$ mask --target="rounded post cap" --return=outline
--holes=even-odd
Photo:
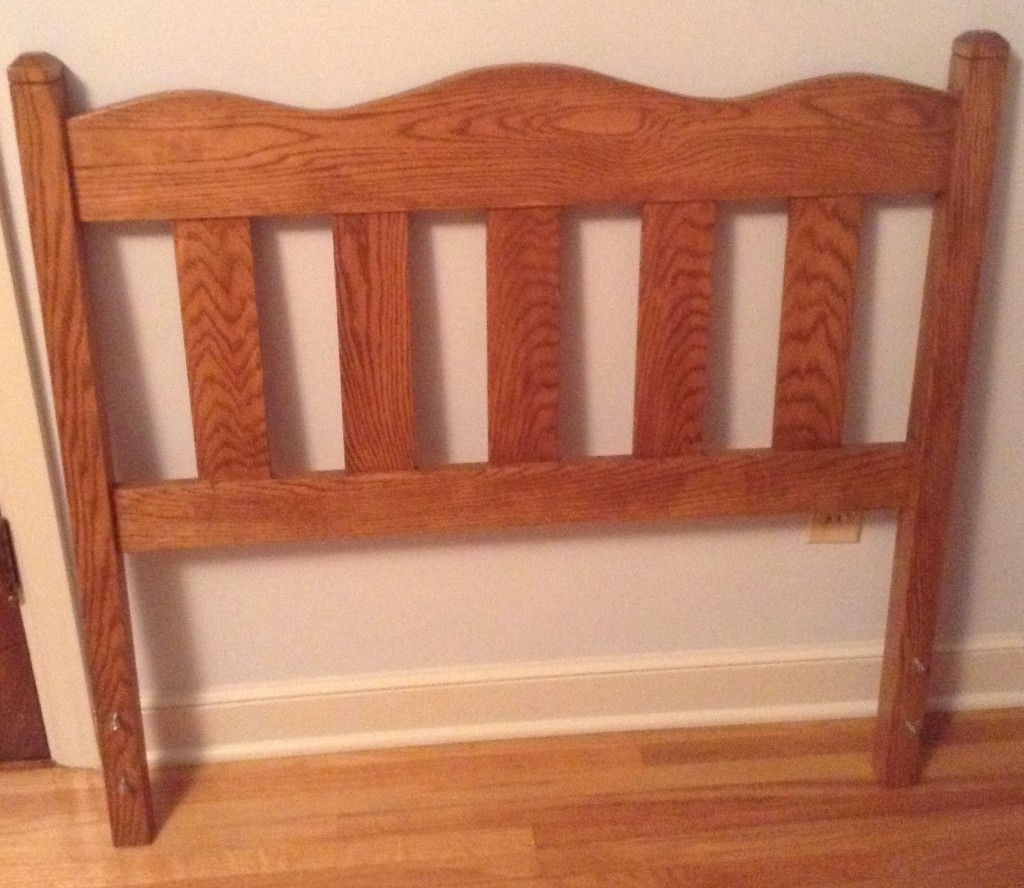
[[[11,84],[48,84],[60,81],[63,76],[64,66],[58,59],[49,54],[41,52],[33,52],[20,55],[8,68],[8,79]]]
[[[996,32],[979,30],[967,32],[956,38],[953,45],[953,54],[957,57],[970,60],[993,59],[1003,59],[1009,56],[1009,45],[1006,39]]]

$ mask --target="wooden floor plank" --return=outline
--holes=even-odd
[[[159,888],[309,888],[324,885],[409,888],[667,888],[671,886],[846,886],[1012,886],[1024,882],[1024,709],[942,718],[930,728],[934,743],[922,784],[909,790],[887,791],[875,785],[865,754],[869,721],[733,727],[470,744],[156,770],[153,776],[161,833],[149,848],[115,850],[109,845],[101,774],[58,769],[2,770],[0,885],[90,888],[131,885]]]

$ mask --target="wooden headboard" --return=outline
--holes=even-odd
[[[213,92],[171,92],[69,116],[62,63],[44,54],[23,55],[9,69],[65,476],[93,697],[114,842],[129,845],[150,842],[154,826],[122,557],[127,552],[509,527],[879,509],[898,512],[898,532],[874,753],[877,777],[891,787],[916,781],[970,337],[1008,48],[1001,36],[978,32],[956,39],[947,91],[866,75],[830,76],[739,99],[713,101],[681,97],[572,68],[538,64],[473,71],[402,95],[341,111],[306,111]],[[123,483],[113,476],[98,374],[81,228],[91,222],[172,219],[199,477],[156,483]],[[250,219],[294,214],[327,216],[333,223],[344,426],[345,470],[280,475],[268,455]],[[558,437],[560,220],[563,207],[616,204],[640,209],[642,229],[633,448],[621,456],[564,459]],[[487,210],[488,462],[417,468],[407,264],[410,212],[470,208]],[[714,451],[703,442],[716,211],[722,201],[786,198],[789,216],[778,358],[770,448]],[[844,443],[844,405],[859,236],[866,200],[895,193],[934,197],[934,213],[908,432],[905,441],[867,445]]]

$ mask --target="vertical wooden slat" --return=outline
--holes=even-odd
[[[559,320],[560,212],[555,207],[489,211],[487,219],[487,303],[489,460],[494,464],[557,460],[559,456],[558,417],[559,375]]]
[[[828,198],[794,199],[790,201],[775,398],[772,443],[776,449],[794,449],[835,446],[841,443],[847,390],[848,360],[863,200],[858,195]]]
[[[699,447],[703,439],[715,218],[715,206],[710,201],[678,204],[649,204],[643,208],[634,421],[633,452],[638,457],[676,456]]]
[[[922,747],[921,728],[926,710],[940,588],[942,578],[968,361],[1009,50],[1005,40],[994,34],[976,31],[955,40],[950,71],[950,91],[958,98],[960,119],[953,146],[949,185],[938,197],[934,214],[907,438],[918,452],[917,467],[908,505],[900,511],[882,671],[879,711],[874,744],[874,765],[880,781],[895,787],[915,782],[920,771]]]
[[[18,59],[9,70],[12,95],[60,442],[89,674],[113,840],[116,845],[145,844],[153,839],[154,825],[126,585],[113,515],[110,453],[99,396],[93,348],[87,321],[86,288],[65,138],[65,89],[62,65],[50,56],[29,54]]]
[[[408,282],[408,218],[404,213],[336,216],[334,230],[346,469],[353,472],[362,472],[412,469],[415,462],[411,353],[411,327]]]
[[[270,471],[250,228],[247,219],[177,221],[173,226],[198,472],[200,479],[217,480],[270,477]]]

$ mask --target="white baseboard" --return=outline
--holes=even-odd
[[[881,659],[879,647],[846,645],[823,649],[715,652],[672,657],[622,658],[331,679],[222,688],[181,697],[143,700],[143,713],[150,758],[155,763],[212,761],[479,740],[720,724],[787,721],[866,716],[875,710]],[[957,710],[1024,706],[1024,638],[1014,636],[989,639],[939,651],[935,664],[933,707]]]

